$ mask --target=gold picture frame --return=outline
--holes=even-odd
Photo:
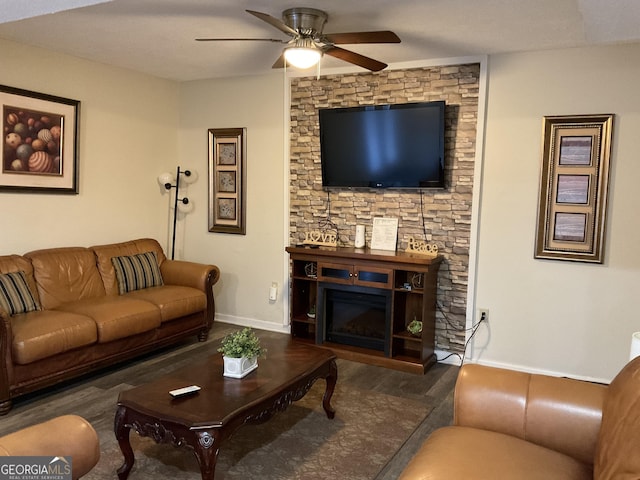
[[[535,258],[564,260],[597,263],[604,263],[604,245],[612,134],[614,114],[567,116],[545,116],[543,122],[543,154],[540,181],[540,193],[538,213]]]
[[[12,87],[0,84],[0,123],[4,147],[0,159],[0,191],[29,193],[78,194],[78,183],[79,117],[80,101]]]
[[[230,128],[226,129],[208,129],[209,180],[209,231],[221,233],[246,234],[246,212],[245,208],[246,188],[246,128]]]

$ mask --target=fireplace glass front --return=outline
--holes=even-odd
[[[318,335],[322,336],[319,343],[330,342],[383,351],[387,353],[389,342],[386,341],[390,326],[390,313],[391,295],[389,291],[380,289],[356,286],[347,286],[325,283],[320,283],[318,294],[320,299],[317,319],[319,323]]]

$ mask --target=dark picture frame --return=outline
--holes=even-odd
[[[224,128],[222,129],[208,129],[209,182],[209,231],[214,232],[246,235],[246,128]]]
[[[597,263],[603,263],[608,190],[613,122],[614,114],[566,116],[546,116],[543,121],[543,153],[541,169],[535,258],[553,259]]]
[[[0,191],[31,193],[78,194],[79,109],[80,101],[22,89],[8,86],[0,85],[0,112],[2,116],[3,148],[0,166]]]

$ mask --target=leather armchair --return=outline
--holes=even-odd
[[[83,418],[75,415],[64,415],[39,424],[28,427],[0,438],[0,456],[55,456],[72,458],[72,479],[78,479],[90,471],[97,463],[100,457],[100,448],[98,436],[91,424]]]
[[[640,414],[640,357],[627,365],[608,386],[564,378],[532,374],[471,364],[462,366],[457,382],[454,399],[454,425],[436,430],[425,442],[402,473],[399,480],[437,480],[444,479],[485,480],[540,480],[563,479],[627,480],[640,478]]]

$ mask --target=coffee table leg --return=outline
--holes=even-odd
[[[207,431],[196,433],[197,440],[193,446],[195,454],[199,464],[201,472],[201,476],[203,480],[214,480],[216,463],[220,448],[219,442],[220,438],[216,433],[212,434]]]
[[[124,456],[124,464],[117,470],[118,478],[121,480],[126,480],[133,466],[135,459],[133,450],[130,443],[130,426],[127,425],[125,420],[126,414],[126,407],[120,406],[116,413],[114,427],[115,435],[121,450]]]
[[[331,398],[334,392],[335,387],[337,380],[337,366],[335,360],[331,360],[330,369],[329,373],[326,378],[326,387],[325,392],[323,396],[323,407],[325,411],[328,418],[332,420],[335,416],[335,412],[334,408],[330,405]]]

